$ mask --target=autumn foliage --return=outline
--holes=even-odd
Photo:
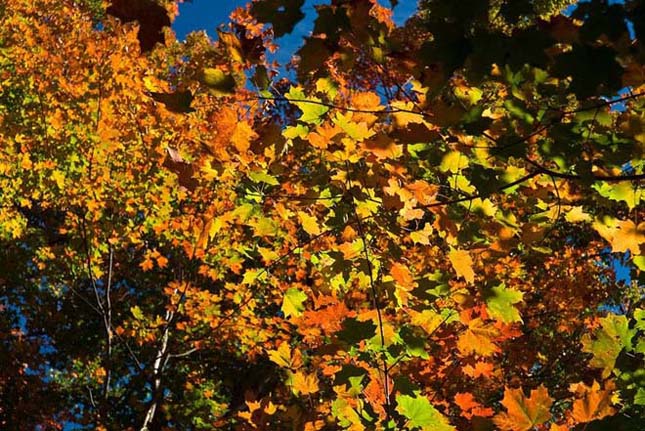
[[[316,7],[315,25],[289,66],[271,61],[283,35],[302,19],[302,0],[260,0],[235,11],[214,42],[201,32],[178,42],[169,27],[179,8],[172,0],[14,0],[0,4],[0,428],[10,430],[376,430],[481,431],[640,430],[645,420],[645,226],[643,206],[645,135],[644,6],[641,0],[581,2],[563,12],[568,0],[422,0],[416,14],[397,27],[385,2],[335,0]]]

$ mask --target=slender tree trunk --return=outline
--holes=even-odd
[[[163,395],[162,381],[163,373],[168,357],[167,349],[170,332],[170,325],[173,317],[173,313],[167,310],[166,315],[166,320],[167,324],[164,330],[160,346],[157,352],[153,366],[153,385],[152,399],[148,408],[142,425],[139,431],[149,431],[149,426],[153,421]]]

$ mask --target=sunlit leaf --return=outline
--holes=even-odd
[[[214,68],[205,68],[203,71],[203,81],[213,94],[217,96],[224,96],[232,94],[235,90],[236,84],[234,77],[220,69]]]
[[[459,277],[463,277],[469,283],[473,283],[475,278],[475,274],[473,268],[473,262],[469,252],[467,250],[463,250],[451,249],[448,256],[453,267],[455,271]]]
[[[634,334],[633,330],[629,329],[629,323],[626,316],[610,314],[600,319],[600,327],[593,335],[585,334],[581,340],[584,349],[582,350],[594,354],[589,365],[602,369],[603,378],[608,377],[614,368],[616,360],[621,351],[625,348],[631,348],[631,340]]]
[[[303,211],[298,211],[298,217],[303,228],[308,234],[312,236],[318,236],[321,232],[317,219]]]
[[[504,392],[504,397],[501,402],[507,411],[499,414],[494,417],[494,422],[501,430],[510,431],[528,431],[534,427],[543,423],[551,418],[551,414],[550,409],[554,400],[549,396],[548,391],[543,385],[535,389],[531,390],[529,398],[525,396],[522,388],[514,389],[506,388]]]
[[[291,87],[290,91],[284,95],[288,99],[301,110],[302,114],[299,118],[299,120],[305,123],[319,124],[321,122],[321,118],[325,113],[329,111],[329,107],[324,105],[320,99],[315,97],[307,97],[301,88],[295,87]]]
[[[304,309],[304,303],[307,299],[306,294],[299,290],[294,288],[290,288],[285,292],[281,309],[285,316],[288,317],[294,316],[297,317],[301,316]]]
[[[417,427],[423,430],[444,431],[449,431],[455,429],[441,413],[434,408],[426,397],[416,393],[414,397],[407,395],[399,395],[396,397],[397,405],[396,410],[407,419],[410,427]]]
[[[523,297],[523,293],[512,289],[506,288],[504,284],[500,284],[486,291],[484,295],[489,313],[492,317],[505,323],[522,322],[518,309],[513,305],[522,301]]]
[[[577,399],[573,402],[572,415],[575,420],[581,423],[590,422],[601,418],[615,414],[615,409],[611,407],[612,390],[602,390],[598,382],[594,381],[591,386],[587,386],[583,383],[579,383],[570,385],[570,391],[576,394]]]

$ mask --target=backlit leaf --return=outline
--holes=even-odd
[[[460,250],[451,248],[451,249],[448,255],[450,261],[458,277],[463,277],[467,282],[472,284],[475,278],[475,274],[473,268],[473,262],[469,252],[466,250]]]
[[[203,81],[213,94],[217,96],[224,96],[232,94],[235,90],[236,84],[234,77],[220,69],[214,68],[205,68],[203,71]]]
[[[615,409],[611,407],[611,400],[613,394],[611,390],[602,390],[598,382],[594,381],[591,386],[586,386],[583,382],[570,385],[570,392],[576,393],[576,399],[573,404],[572,413],[573,418],[578,422],[583,423],[589,422],[600,419],[604,417],[614,415]]]
[[[433,431],[450,431],[455,429],[442,414],[433,407],[425,396],[416,393],[415,396],[403,395],[396,396],[397,405],[396,410],[407,419],[410,427],[416,427],[422,430]]]
[[[297,317],[301,316],[304,310],[304,303],[307,299],[307,296],[301,291],[295,288],[290,288],[285,292],[281,309],[286,317],[290,317],[292,316]]]
[[[523,297],[523,293],[512,289],[506,288],[504,284],[500,284],[486,291],[484,294],[489,313],[492,317],[505,323],[521,322],[522,320],[518,311],[513,305],[522,301]]]
[[[329,107],[324,105],[320,99],[315,97],[307,97],[301,88],[295,87],[291,87],[290,91],[284,95],[288,99],[301,110],[302,114],[299,118],[299,120],[305,123],[319,124],[321,122],[321,118],[329,109]]]
[[[495,424],[503,431],[528,431],[534,427],[543,423],[551,418],[551,414],[550,409],[554,400],[549,396],[548,391],[543,385],[535,389],[531,390],[529,398],[525,396],[522,388],[514,389],[506,388],[504,392],[504,397],[501,402],[507,411],[499,414],[494,417]]]
[[[321,232],[317,219],[303,211],[298,211],[298,217],[303,228],[305,232],[312,236],[318,236]]]
[[[318,377],[314,374],[306,374],[300,371],[296,371],[292,376],[290,381],[293,392],[297,395],[309,395],[315,393],[319,391],[318,381]]]
[[[621,351],[625,348],[631,348],[631,340],[634,334],[629,327],[629,323],[626,317],[622,315],[610,314],[600,319],[599,318],[600,326],[593,335],[585,334],[581,340],[583,347],[583,351],[594,354],[589,365],[602,369],[602,374],[603,378],[608,377],[613,369],[617,358]]]

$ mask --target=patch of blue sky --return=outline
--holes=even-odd
[[[227,22],[231,13],[237,8],[247,4],[247,0],[230,0],[226,1],[204,0],[195,0],[179,4],[179,15],[174,22],[172,27],[178,40],[184,40],[188,33],[195,31],[205,31],[209,37],[214,39],[218,36],[215,30],[219,25]],[[281,37],[276,40],[280,48],[271,58],[282,65],[287,64],[302,45],[305,38],[310,35],[313,28],[316,15],[316,5],[329,4],[329,1],[319,0],[307,0],[301,9],[305,16],[301,21],[297,23],[292,32]],[[417,0],[400,0],[394,9],[393,18],[397,25],[402,25],[417,9]],[[389,6],[389,0],[380,0],[380,5]]]

